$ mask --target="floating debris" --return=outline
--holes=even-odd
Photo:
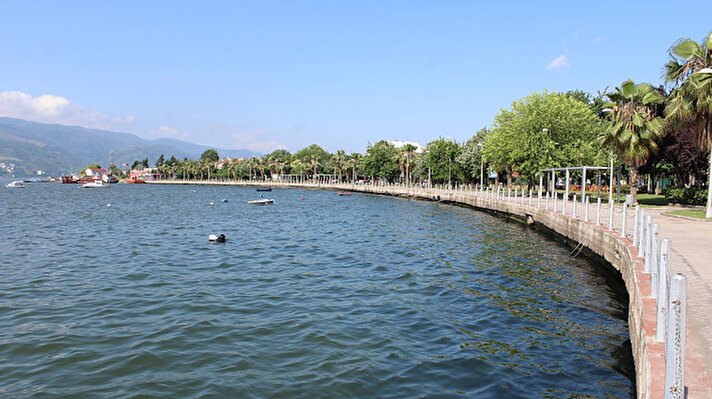
[[[224,243],[226,240],[226,238],[224,234],[220,234],[219,236],[213,235],[215,234],[210,234],[208,238],[209,238],[209,241],[213,242]]]

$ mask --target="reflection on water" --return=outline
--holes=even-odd
[[[341,197],[332,192],[275,189],[270,195],[277,203],[263,208],[245,204],[259,195],[249,188],[115,185],[105,190],[84,190],[72,185],[30,183],[26,189],[1,191],[0,272],[0,351],[0,396],[5,397],[395,397],[476,397],[480,398],[579,397],[630,397],[633,391],[631,351],[625,319],[627,299],[622,285],[604,268],[581,257],[571,258],[569,249],[523,225],[455,206],[364,195]],[[207,235],[224,233],[229,239],[225,244],[208,243]]]

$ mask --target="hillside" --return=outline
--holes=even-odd
[[[14,164],[14,176],[30,176],[41,170],[50,175],[60,175],[79,171],[83,166],[96,162],[107,168],[112,161],[118,165],[148,158],[151,164],[162,154],[166,157],[174,156],[179,159],[188,158],[198,159],[205,150],[213,148],[173,139],[147,140],[132,134],[122,133],[71,126],[39,123],[19,119],[0,117],[0,162]],[[248,150],[216,148],[222,158],[227,156],[237,158],[261,155]],[[0,170],[0,176],[9,174],[5,171]]]

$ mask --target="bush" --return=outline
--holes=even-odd
[[[665,191],[665,196],[670,202],[683,204],[698,205],[705,205],[707,200],[707,189],[694,188],[674,187]]]

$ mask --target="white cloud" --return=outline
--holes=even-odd
[[[98,111],[72,104],[67,98],[50,94],[44,94],[37,97],[18,91],[0,92],[0,116],[10,117],[48,123],[55,123],[67,125],[75,125],[99,129],[121,129],[134,121],[134,116],[120,117],[114,116]]]
[[[564,53],[553,60],[546,68],[546,70],[553,70],[563,68],[568,68],[569,64],[567,56]]]
[[[260,129],[255,129],[251,132],[247,133],[241,133],[233,134],[234,142],[234,148],[248,149],[249,150],[262,153],[268,153],[278,149],[287,148],[282,144],[273,140],[269,140],[269,135],[265,133]]]
[[[162,137],[177,138],[183,140],[188,139],[188,133],[182,132],[175,128],[163,125],[156,129],[150,132],[150,135],[154,137]]]

